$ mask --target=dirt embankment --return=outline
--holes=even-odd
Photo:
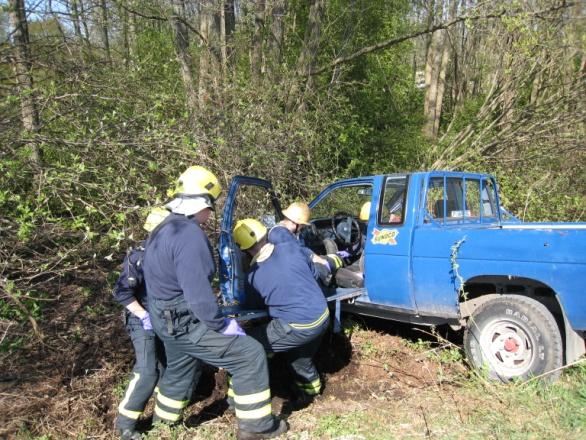
[[[0,377],[0,438],[27,438],[44,435],[54,438],[114,438],[113,422],[126,379],[132,367],[133,355],[131,344],[122,326],[120,308],[112,302],[106,283],[106,271],[95,271],[90,274],[82,274],[65,285],[57,286],[40,324],[45,337],[42,342],[35,339],[17,351],[1,354],[2,369]],[[398,400],[437,381],[438,364],[405,343],[404,335],[413,341],[426,334],[414,333],[409,327],[392,325],[379,321],[367,322],[373,330],[356,332],[349,337],[338,335],[326,335],[315,360],[325,379],[325,391],[318,399],[321,404],[305,410],[320,412],[345,403],[389,399]],[[192,427],[215,419],[232,433],[234,428],[233,416],[225,412],[226,377],[223,371],[206,368],[194,395],[194,402],[185,412],[185,426]],[[289,404],[290,379],[283,361],[277,356],[271,362],[271,386],[275,411],[287,418],[293,411]],[[139,425],[143,429],[149,429],[148,417]],[[147,416],[152,413],[152,401],[146,412]]]

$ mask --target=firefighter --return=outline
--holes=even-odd
[[[123,316],[125,328],[129,335],[133,344],[136,359],[130,380],[118,409],[118,414],[116,420],[116,429],[123,440],[137,440],[141,438],[140,434],[135,430],[136,424],[156,386],[157,382],[162,375],[166,363],[163,344],[155,334],[153,330],[147,309],[147,299],[142,268],[142,259],[145,247],[141,244],[130,251],[124,260],[122,271],[115,285],[113,294],[116,300],[125,307]],[[169,211],[162,208],[155,208],[149,214],[143,227],[149,233],[169,215]],[[196,368],[192,384],[192,389],[196,386],[199,379],[200,369]]]
[[[239,426],[237,438],[241,440],[271,438],[288,430],[286,421],[278,420],[272,413],[266,356],[262,346],[254,339],[246,335],[235,320],[223,318],[210,284],[216,269],[209,241],[201,226],[208,220],[221,189],[216,176],[203,167],[194,166],[187,169],[177,181],[174,199],[165,206],[172,212],[151,235],[146,245],[144,270],[149,300],[149,311],[154,329],[164,343],[167,356],[167,367],[161,380],[156,398],[154,421],[173,424],[180,420],[182,410],[187,404],[186,390],[198,360],[226,369],[232,377],[236,416]]]
[[[298,234],[303,227],[312,225],[309,221],[311,214],[309,206],[303,202],[292,202],[282,213],[285,218],[268,231],[268,242],[275,244],[292,241],[293,240],[298,241]],[[322,284],[329,285],[338,268],[343,267],[343,261],[341,257],[335,253],[333,253],[323,256],[318,255],[300,243],[302,250],[308,259],[313,262],[312,270],[315,278],[321,280]]]
[[[302,228],[310,225],[309,221],[311,213],[308,205],[303,202],[292,202],[287,208],[282,211],[284,218],[268,232],[268,238],[269,242],[276,244],[280,242],[284,239],[289,239],[285,236],[292,235],[296,237]]]
[[[267,324],[249,329],[248,334],[262,343],[267,353],[284,352],[293,372],[295,378],[296,406],[306,406],[321,390],[320,377],[312,359],[319,346],[322,336],[327,329],[329,320],[329,312],[325,298],[312,273],[309,263],[300,246],[294,241],[287,241],[275,244],[267,242],[267,228],[256,219],[246,219],[237,222],[233,232],[235,242],[253,258],[250,271],[247,278],[249,292],[260,296],[266,305],[271,319]]]
[[[344,265],[337,270],[335,277],[336,283],[339,287],[350,288],[358,288],[364,286],[364,257],[365,235],[364,233],[362,236],[362,242],[358,250],[359,252],[353,254],[347,253],[343,256]],[[359,213],[359,220],[365,223],[367,223],[369,219],[371,206],[371,202],[369,201],[363,204]],[[338,255],[343,254],[340,251]]]

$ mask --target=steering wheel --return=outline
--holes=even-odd
[[[347,247],[352,247],[361,242],[362,234],[359,223],[351,214],[344,212],[337,212],[332,218],[331,223],[331,227],[337,241]]]

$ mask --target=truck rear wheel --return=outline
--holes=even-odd
[[[464,337],[464,346],[467,357],[472,366],[479,369],[486,368],[490,378],[505,382],[515,379],[525,379],[542,374],[562,366],[563,358],[563,346],[559,328],[555,319],[545,306],[533,299],[518,295],[503,295],[485,303],[473,313],[468,322]],[[552,380],[559,376],[559,372],[547,376],[546,380]]]

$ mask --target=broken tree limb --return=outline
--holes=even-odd
[[[347,56],[337,58],[328,64],[317,69],[311,71],[305,75],[311,76],[320,74],[339,65],[353,60],[366,54],[378,51],[403,42],[412,39],[440,30],[447,29],[463,21],[475,21],[501,18],[505,16],[509,17],[513,17],[522,15],[527,16],[534,16],[540,18],[545,14],[567,8],[571,7],[575,4],[564,1],[546,9],[533,12],[529,14],[521,11],[509,13],[504,9],[491,14],[481,15],[464,15],[458,16],[452,20],[419,30],[410,34],[386,40],[370,46],[365,47]]]

